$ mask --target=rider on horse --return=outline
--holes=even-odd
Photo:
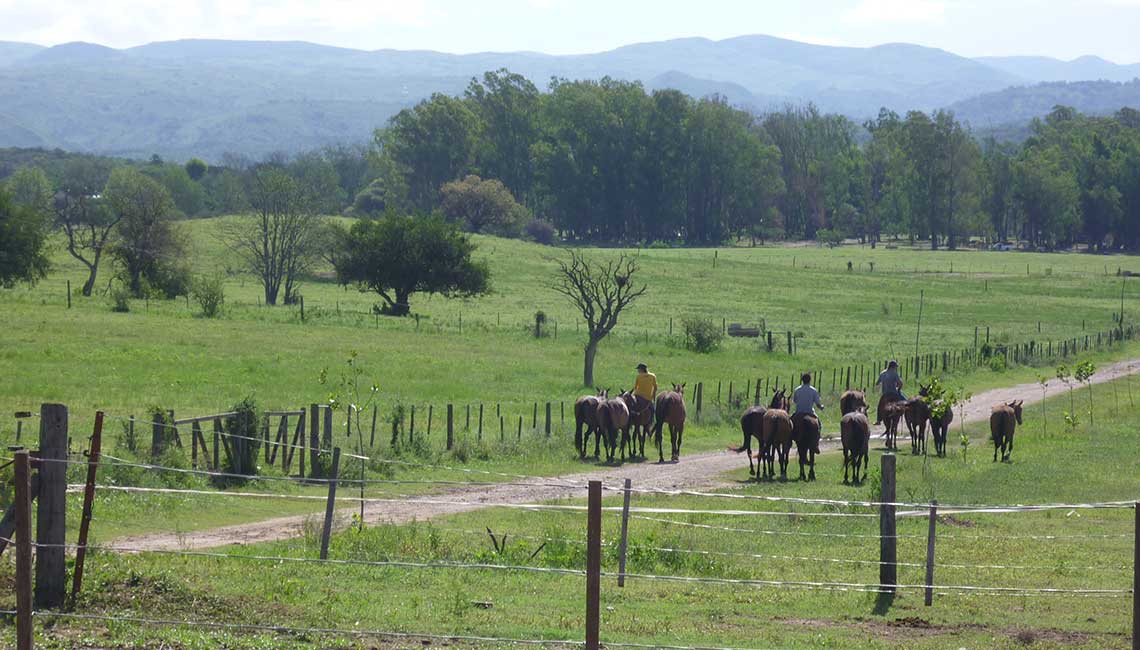
[[[824,408],[818,390],[811,385],[811,373],[803,373],[801,377],[802,384],[793,391],[792,399],[795,409],[792,419],[794,427],[798,427],[798,421],[807,416],[819,417],[815,415],[814,407]],[[815,452],[819,453],[817,441]]]
[[[636,409],[638,413],[648,409],[650,413],[649,427],[654,423],[655,415],[655,399],[658,389],[656,376],[648,370],[646,363],[640,363],[636,366],[637,374],[632,392],[636,400]]]
[[[882,424],[885,405],[894,402],[903,401],[907,399],[902,391],[903,383],[899,373],[897,360],[890,360],[886,369],[881,372],[874,385],[881,385],[882,395],[878,405],[876,425]]]

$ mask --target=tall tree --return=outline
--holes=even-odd
[[[587,325],[587,341],[584,351],[584,367],[583,382],[585,386],[593,386],[595,361],[598,345],[615,327],[622,312],[647,291],[647,286],[643,284],[639,287],[632,280],[638,269],[636,260],[622,255],[608,262],[592,261],[572,250],[569,261],[560,260],[553,289],[567,298],[581,314]]]
[[[49,266],[49,261],[45,251],[50,227],[45,214],[27,206],[15,202],[7,192],[0,190],[0,286],[10,286],[20,280],[32,282],[45,276]]]
[[[6,185],[12,201],[18,205],[28,208],[46,218],[51,213],[53,197],[53,189],[50,181],[44,171],[38,167],[32,166],[21,166],[7,180]]]
[[[439,187],[444,183],[455,179],[467,172],[473,161],[480,125],[478,117],[464,100],[437,93],[410,109],[404,109],[391,118],[387,129],[377,132],[375,139],[378,149],[393,160],[402,169],[408,189],[408,196],[415,209],[428,212],[437,205]]]
[[[88,277],[82,288],[82,295],[91,296],[99,267],[110,237],[120,218],[107,208],[102,198],[102,192],[110,172],[110,164],[96,159],[79,158],[71,160],[64,166],[58,190],[52,201],[57,224],[66,236],[68,253],[88,268]]]
[[[499,179],[517,198],[526,203],[532,199],[534,173],[531,161],[531,147],[539,138],[539,110],[541,95],[533,83],[524,77],[504,69],[486,72],[480,80],[472,79],[464,95],[478,116],[482,129],[475,151],[476,164],[482,176]]]
[[[459,224],[466,230],[472,232],[485,232],[511,237],[519,236],[529,215],[525,209],[518,203],[504,184],[495,179],[483,179],[475,175],[469,175],[461,180],[444,184],[440,190],[441,199],[440,210],[449,221]]]
[[[111,251],[122,267],[125,280],[132,294],[140,298],[149,290],[168,297],[188,292],[188,267],[185,260],[186,240],[178,225],[172,222],[175,206],[168,192],[160,183],[132,168],[120,167],[112,171],[104,192],[107,206],[114,215],[118,223]]]
[[[276,305],[280,296],[287,305],[295,302],[301,276],[308,271],[318,254],[318,239],[315,235],[322,223],[310,191],[302,182],[277,167],[269,166],[258,170],[250,177],[248,192],[251,209],[249,214],[233,221],[224,231],[224,237],[249,271],[257,276],[263,287],[264,300],[267,305]]]
[[[374,220],[362,220],[355,223],[341,243],[345,248],[333,256],[338,281],[344,285],[353,284],[362,292],[376,292],[384,302],[381,312],[396,317],[410,314],[410,297],[415,293],[468,297],[485,293],[489,290],[490,272],[485,262],[472,260],[475,245],[456,226],[436,217],[406,217],[393,215]]]

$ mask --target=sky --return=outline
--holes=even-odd
[[[597,52],[632,43],[696,36],[717,39],[749,34],[766,34],[825,45],[868,46],[891,42],[906,42],[940,48],[966,56],[1003,55],[1042,55],[1065,59],[1092,54],[1120,63],[1140,63],[1140,0],[801,0],[180,0],[0,0],[0,39],[50,45],[80,40],[121,48],[155,41],[188,38],[299,40],[363,49],[427,49],[457,53],[528,50],[559,54]]]

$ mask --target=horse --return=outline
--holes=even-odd
[[[682,443],[686,411],[683,395],[685,384],[673,384],[673,390],[660,393],[656,399],[656,422],[654,426],[654,437],[659,456],[659,462],[664,462],[662,445],[663,427],[667,423],[670,429],[671,445],[671,461],[678,461]]]
[[[597,406],[598,434],[603,438],[606,449],[606,462],[613,462],[620,445],[621,451],[621,459],[625,461],[625,446],[628,441],[629,423],[629,412],[625,401],[620,397],[615,398],[607,398]],[[617,437],[620,432],[621,438]]]
[[[899,421],[904,417],[907,403],[904,401],[893,401],[881,406],[882,419],[886,428],[884,434],[886,441],[886,448],[889,450],[898,450],[897,437]]]
[[[750,476],[754,476],[758,473],[754,469],[751,445],[751,439],[755,436],[758,447],[758,451],[762,450],[762,435],[764,414],[767,409],[762,406],[755,406],[747,409],[741,417],[741,427],[744,437],[742,447],[731,449],[737,453],[747,451],[750,467]]]
[[[925,397],[930,387],[921,387],[919,396],[906,401],[904,416],[907,428],[910,434],[912,445],[912,455],[926,454],[926,429],[927,423],[930,418],[930,406]]]
[[[857,390],[847,390],[841,394],[840,401],[840,407],[841,415],[857,412],[861,409],[865,412],[868,407],[864,392]]]
[[[793,438],[796,445],[800,471],[799,480],[805,480],[805,463],[810,467],[806,480],[814,481],[816,477],[814,472],[815,456],[817,452],[820,440],[821,427],[818,417],[813,414],[802,414],[793,418]]]
[[[941,418],[931,417],[930,422],[937,456],[942,457],[946,457],[946,446],[949,428],[953,420],[953,409],[947,404],[945,410]]]
[[[650,427],[652,412],[648,405],[637,410],[638,400],[631,392],[625,392],[620,396],[626,403],[630,416],[630,429],[629,456],[632,460],[635,456],[645,458],[645,442]]]
[[[595,458],[599,457],[601,439],[597,434],[597,419],[598,405],[608,397],[608,390],[598,388],[596,395],[587,395],[579,397],[575,402],[574,411],[576,424],[575,437],[575,445],[581,458],[585,458],[590,435],[595,433]],[[586,428],[583,436],[583,424]]]
[[[857,485],[866,479],[867,468],[869,461],[870,424],[864,412],[856,411],[845,415],[841,418],[840,427],[844,461],[844,484],[848,485],[848,472],[849,468],[853,470],[852,482]],[[859,466],[861,461],[863,465],[863,477],[861,480]]]
[[[782,479],[786,479],[789,452],[792,442],[792,422],[788,412],[788,401],[785,388],[775,392],[769,406],[763,417],[762,442],[762,458],[763,478],[774,478],[775,474],[773,451],[778,455]]]
[[[992,408],[990,419],[991,434],[995,448],[993,462],[997,462],[999,449],[1001,450],[1002,462],[1009,462],[1013,447],[1013,439],[1016,426],[1022,424],[1022,407],[1023,401],[1016,401],[997,405]]]

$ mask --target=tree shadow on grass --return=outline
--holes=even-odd
[[[895,596],[894,592],[883,591],[878,593],[873,613],[878,616],[884,616],[889,613],[890,608],[892,607]]]

